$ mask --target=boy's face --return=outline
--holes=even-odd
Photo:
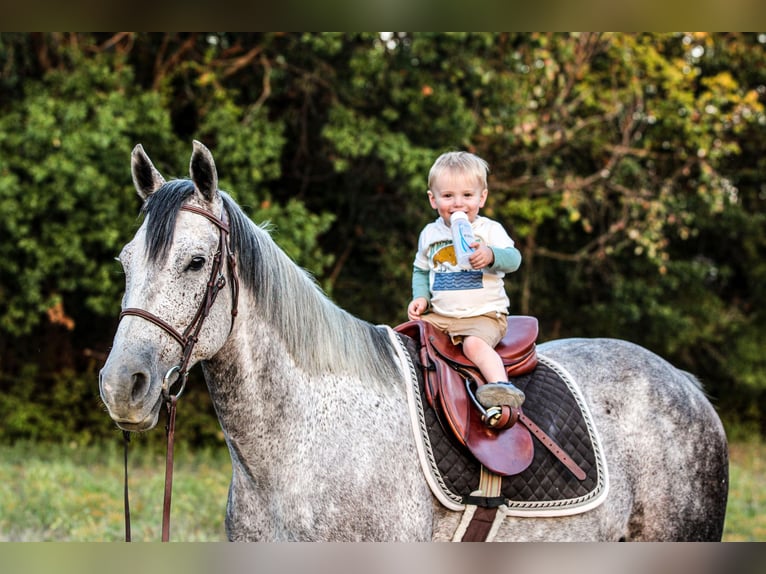
[[[484,206],[488,192],[476,179],[459,172],[446,171],[436,178],[428,193],[430,203],[447,225],[449,225],[451,214],[457,211],[464,211],[472,223],[477,216],[480,208]]]

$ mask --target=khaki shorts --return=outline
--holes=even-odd
[[[499,312],[492,312],[479,316],[463,318],[448,317],[432,312],[421,316],[422,320],[430,323],[450,336],[454,345],[462,343],[463,339],[468,336],[476,336],[484,341],[493,348],[501,341],[507,330],[507,315]]]

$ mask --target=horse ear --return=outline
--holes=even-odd
[[[216,167],[211,153],[203,144],[196,140],[193,140],[193,151],[190,162],[190,174],[195,187],[202,195],[207,202],[212,203],[218,191],[218,179]]]
[[[140,197],[145,200],[165,183],[164,178],[154,166],[144,150],[141,144],[137,144],[134,148],[131,155],[131,168],[134,185]]]

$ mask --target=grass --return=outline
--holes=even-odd
[[[766,443],[758,441],[749,441],[730,444],[730,486],[726,520],[724,530],[724,541],[766,541]]]
[[[0,449],[0,541],[124,541],[122,446],[117,441],[114,445],[95,447],[20,445]],[[221,541],[226,539],[223,524],[230,472],[230,463],[226,448],[191,452],[183,448],[176,448],[170,531],[171,541]],[[159,541],[161,537],[161,522],[164,486],[164,455],[141,445],[131,445],[129,472],[131,515],[131,532],[133,541]]]
[[[119,441],[109,445],[94,447],[24,444],[0,447],[0,541],[120,541],[124,539],[122,449]],[[224,541],[225,537],[223,522],[231,468],[226,448],[191,451],[179,444],[176,450],[171,520],[171,541]],[[723,541],[766,541],[766,443],[749,441],[733,443],[730,448],[730,493]],[[164,483],[164,454],[145,445],[131,444],[129,473],[131,494],[132,536],[134,541],[159,541]]]

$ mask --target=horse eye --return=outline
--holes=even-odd
[[[191,261],[187,267],[187,270],[197,271],[203,268],[205,264],[205,258],[200,256],[194,256]]]

